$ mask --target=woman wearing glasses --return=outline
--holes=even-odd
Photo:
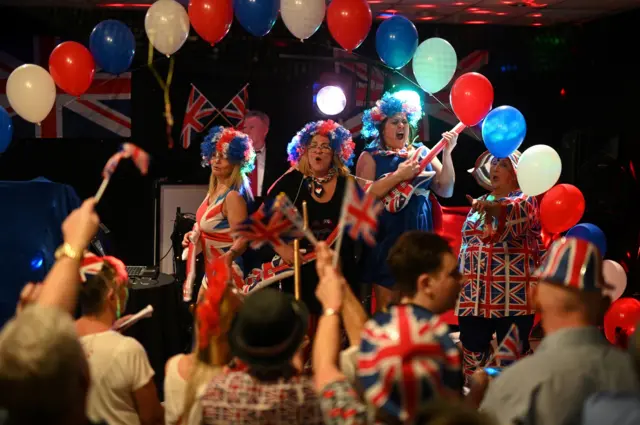
[[[308,123],[294,136],[287,149],[289,162],[293,168],[281,177],[270,190],[266,200],[267,204],[281,193],[286,194],[302,214],[302,203],[307,202],[308,220],[309,228],[318,240],[325,240],[331,244],[337,236],[337,230],[347,178],[354,154],[355,145],[348,130],[331,120]],[[318,280],[314,264],[308,264],[302,267],[302,275],[301,296],[312,314],[320,314],[321,307],[315,296],[315,290]],[[353,246],[347,238],[343,239],[341,255],[345,276],[350,276],[355,270],[353,266]],[[282,261],[293,265],[294,252],[291,245],[285,245],[275,250]],[[293,294],[293,279],[288,279],[282,282],[282,289]],[[306,240],[301,240],[301,249],[311,250]]]

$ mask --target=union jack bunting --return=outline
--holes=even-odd
[[[410,305],[397,305],[391,307],[388,312],[377,314],[365,324],[359,351],[357,372],[360,383],[364,386],[365,398],[369,403],[403,421],[414,419],[420,406],[437,396],[445,388],[458,392],[462,389],[461,359],[459,351],[449,336],[449,328],[442,318],[421,307]]]
[[[554,242],[549,249],[545,262],[539,271],[539,279],[555,283],[583,291],[601,292],[606,286],[603,275],[602,256],[596,245],[584,240],[573,237],[565,237]]]
[[[249,241],[252,249],[257,250],[267,243],[275,247],[282,245],[299,236],[299,232],[295,231],[293,224],[284,216],[282,212],[273,208],[273,201],[266,202],[253,214],[246,220],[236,228],[232,230],[232,237],[242,237]]]
[[[495,318],[534,314],[534,307],[529,303],[528,296],[531,287],[537,283],[535,272],[542,257],[540,231],[539,210],[536,198],[527,196],[517,189],[504,198],[498,199],[502,206],[500,216],[494,218],[487,224],[485,216],[473,211],[469,212],[462,228],[462,241],[458,261],[463,280],[462,287],[456,308],[456,316],[476,316],[488,318]],[[487,194],[479,199],[486,200]]]
[[[378,67],[372,67],[371,72],[371,79],[368,78],[368,66],[366,63],[352,62],[335,62],[335,73],[343,73],[352,74],[355,79],[355,105],[358,112],[341,123],[346,129],[350,131],[353,137],[358,137],[362,128],[362,110],[374,105],[376,100],[381,99],[384,89],[385,77],[383,72]],[[353,59],[353,55],[338,48],[334,48],[333,53],[334,58],[344,58]],[[367,104],[367,90],[369,93]]]
[[[0,37],[0,103],[13,118],[14,134],[16,138],[96,138],[131,137],[131,73],[126,73],[116,76],[104,73],[96,73],[92,84],[85,94],[79,97],[71,96],[58,89],[56,101],[51,112],[43,121],[40,126],[28,122],[19,117],[10,106],[6,94],[6,83],[9,76],[14,69],[26,63],[33,63],[48,69],[48,61],[50,53],[60,40],[54,37],[41,36],[29,37],[11,37]]]
[[[236,128],[240,127],[244,119],[246,113],[248,101],[248,84],[242,88],[222,110],[222,112],[235,127]]]
[[[503,367],[508,365],[518,360],[522,354],[522,346],[517,326],[513,323],[507,333],[495,352],[495,360]]]
[[[342,206],[342,210],[340,223],[348,233],[349,237],[355,240],[363,239],[368,245],[373,246],[376,242],[375,236],[378,226],[378,217],[383,209],[383,205],[373,196],[363,191],[352,179],[348,179]]]
[[[183,121],[183,126],[181,132],[181,139],[183,148],[187,149],[191,143],[191,138],[194,132],[201,133],[205,127],[206,123],[203,119],[211,115],[217,110],[209,100],[191,83],[191,89],[188,100],[185,115]]]

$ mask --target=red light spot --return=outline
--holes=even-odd
[[[98,4],[97,6],[103,8],[148,8],[152,5],[151,4],[141,3],[106,3],[102,4]]]
[[[468,8],[467,10],[471,12],[477,11],[480,9],[478,8],[477,8],[473,7],[475,8]]]
[[[395,15],[387,14],[382,14],[380,15],[379,15],[375,18],[378,19],[383,20],[388,19],[394,16]]]
[[[526,16],[534,18],[538,18],[542,17],[542,14],[541,13],[533,13]]]
[[[382,11],[385,13],[390,13],[394,14],[398,12],[397,10],[393,9],[389,9]]]
[[[635,169],[632,161],[630,161],[629,166],[630,172],[634,180],[637,180]]]
[[[425,21],[430,21],[436,19],[432,16],[425,16],[427,17],[422,17],[418,18],[418,20]]]
[[[499,12],[498,11],[497,16],[506,16],[509,14],[506,12]]]
[[[542,23],[538,22],[534,22],[536,23],[532,23],[531,25],[537,27],[543,26],[542,25]]]
[[[501,3],[505,5],[512,5],[516,3],[513,1],[502,1]]]
[[[456,6],[463,6],[467,3],[461,2],[455,2],[451,5]]]
[[[433,4],[420,4],[415,6],[416,8],[427,9],[436,8],[437,6]]]
[[[472,13],[482,15],[492,14],[493,12],[488,10],[484,10],[476,9],[472,11]],[[470,9],[469,9],[470,11],[472,10]]]
[[[566,94],[566,91],[563,87],[560,91],[560,95],[563,96],[567,95]]]
[[[486,24],[490,23],[488,21],[478,20],[470,20],[472,21],[468,21],[464,22],[464,24],[475,25],[479,25]]]

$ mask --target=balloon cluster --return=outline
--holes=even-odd
[[[72,41],[66,41],[56,46],[50,54],[48,71],[36,64],[25,64],[13,70],[6,83],[6,91],[9,103],[15,112],[28,122],[39,124],[45,119],[52,109],[57,97],[56,85],[64,92],[76,97],[85,93],[90,87],[93,81],[97,66],[108,73],[117,74],[124,72],[130,67],[135,51],[135,40],[132,32],[123,22],[108,20],[98,24],[91,33],[89,49],[79,43]],[[0,107],[0,154],[8,147],[12,136],[12,126],[10,117],[4,109]]]

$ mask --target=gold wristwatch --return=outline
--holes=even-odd
[[[68,257],[74,260],[81,260],[83,256],[83,251],[74,249],[70,244],[65,242],[55,250],[55,259],[58,260],[64,256]]]

